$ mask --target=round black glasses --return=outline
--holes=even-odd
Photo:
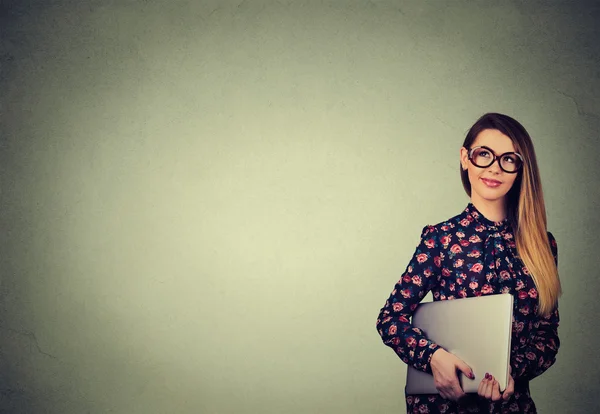
[[[477,146],[469,150],[469,159],[472,164],[480,168],[486,168],[492,165],[497,159],[500,167],[505,173],[517,173],[522,167],[523,163],[523,159],[520,154],[513,152],[504,153],[500,155],[496,155],[493,150],[485,146]]]

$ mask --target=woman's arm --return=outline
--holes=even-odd
[[[540,317],[534,322],[530,337],[527,343],[512,355],[511,361],[513,377],[530,380],[540,375],[553,365],[560,345],[558,334],[559,318],[558,305],[551,314],[545,317]],[[556,240],[552,234],[548,232],[551,248],[557,267],[558,265],[558,252]]]
[[[419,303],[431,288],[437,283],[443,257],[436,228],[432,226],[426,226],[422,230],[420,242],[405,272],[397,283],[389,298],[380,312],[377,322],[377,329],[385,345],[390,346],[404,362],[420,370],[431,373],[430,361],[433,353],[440,347],[428,339],[421,330],[411,325],[409,320]]]

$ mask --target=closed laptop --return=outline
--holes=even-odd
[[[512,294],[496,294],[476,297],[421,303],[414,312],[412,319],[413,326],[420,328],[428,338],[465,361],[472,369],[476,377],[473,381],[458,371],[459,380],[465,393],[476,393],[485,373],[490,373],[498,380],[501,392],[505,389],[508,382],[512,325],[513,299]],[[408,366],[406,388],[407,394],[438,394],[432,375]]]

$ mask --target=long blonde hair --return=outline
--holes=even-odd
[[[522,261],[532,278],[538,291],[538,315],[547,316],[552,313],[562,292],[558,271],[551,248],[547,233],[547,220],[542,188],[538,166],[532,141],[528,133],[520,123],[509,116],[497,113],[487,113],[477,120],[467,133],[463,146],[469,149],[480,132],[486,129],[494,129],[500,131],[512,140],[517,152],[522,155],[524,163],[507,195],[507,216],[514,232],[517,251]],[[468,172],[460,168],[461,179],[466,192],[471,197],[471,186],[468,176]]]

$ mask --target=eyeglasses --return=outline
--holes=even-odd
[[[469,159],[472,164],[480,168],[486,168],[492,165],[497,159],[500,167],[505,173],[516,173],[523,167],[523,159],[520,154],[513,152],[504,153],[500,155],[496,155],[493,150],[485,146],[478,146],[469,150]]]

